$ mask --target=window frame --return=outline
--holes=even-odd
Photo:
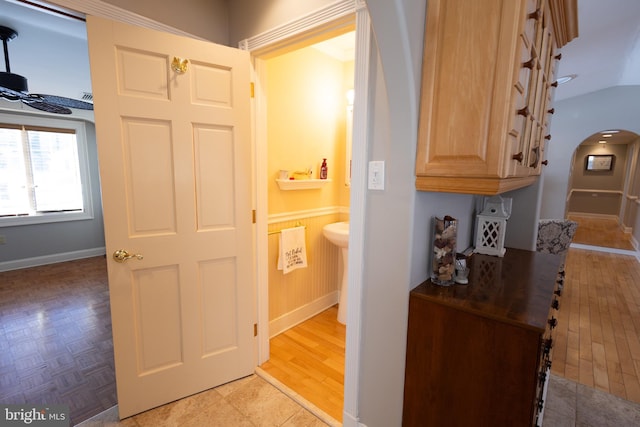
[[[90,172],[85,121],[74,119],[65,119],[42,116],[15,114],[0,112],[0,123],[15,125],[34,126],[65,130],[71,130],[75,132],[79,164],[80,176],[82,188],[83,210],[79,212],[49,212],[33,215],[0,217],[0,228],[5,227],[72,221],[90,220],[94,218],[93,195]]]

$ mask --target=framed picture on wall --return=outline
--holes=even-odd
[[[613,167],[614,159],[614,155],[586,155],[585,169],[588,171],[611,171]]]

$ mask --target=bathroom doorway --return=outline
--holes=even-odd
[[[268,219],[268,282],[270,350],[268,360],[260,366],[262,371],[287,387],[331,418],[341,422],[343,401],[346,327],[337,321],[337,306],[342,265],[338,249],[322,235],[322,227],[329,223],[348,220],[350,195],[348,167],[351,152],[348,148],[350,94],[354,86],[355,34],[352,27],[345,27],[342,34],[308,45],[273,53],[264,62],[264,77],[261,82],[266,101],[266,172],[261,178],[266,180]],[[308,263],[307,267],[286,273],[277,269],[280,230],[299,225],[304,225]],[[305,188],[320,178],[320,165],[325,158],[329,168],[328,179],[318,183],[319,188]],[[287,187],[278,181],[283,170],[292,183]]]

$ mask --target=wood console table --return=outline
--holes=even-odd
[[[551,362],[552,332],[557,321],[554,315],[559,306],[559,299],[556,293],[556,277],[561,261],[559,256],[509,248],[503,258],[474,254],[470,262],[469,284],[441,287],[426,281],[412,291],[410,297],[404,399],[403,426],[530,426],[542,422],[541,418]]]

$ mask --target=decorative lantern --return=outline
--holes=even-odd
[[[505,253],[504,243],[506,230],[506,223],[511,213],[512,198],[508,198],[504,199],[498,195],[485,200],[485,207],[483,211],[477,215],[477,223],[475,243],[475,248],[474,252],[494,256],[503,257]]]

